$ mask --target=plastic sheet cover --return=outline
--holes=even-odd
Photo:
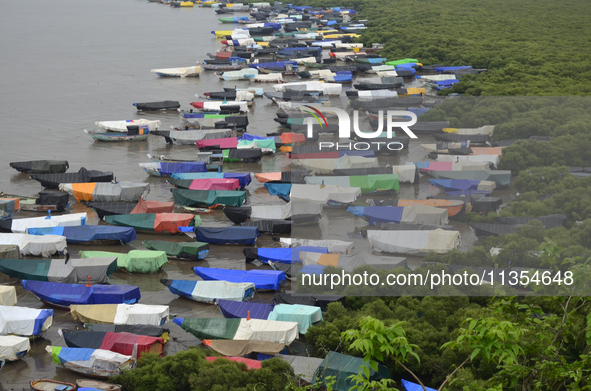
[[[105,221],[111,224],[130,227],[141,230],[159,233],[162,232],[176,233],[180,232],[178,227],[186,227],[191,226],[195,217],[193,214],[183,213],[137,213],[137,214],[105,216]]]
[[[357,216],[363,217],[372,225],[379,223],[385,223],[389,222],[402,223],[425,224],[434,225],[444,225],[448,223],[448,215],[446,209],[425,205],[417,205],[404,207],[388,206],[353,207],[349,207],[347,211],[352,213]]]
[[[274,305],[269,304],[246,302],[239,302],[227,300],[217,300],[216,304],[222,313],[227,318],[245,318],[249,317],[255,319],[267,319],[270,312],[273,311]]]
[[[51,218],[41,217],[18,219],[12,219],[11,229],[13,233],[25,233],[30,228],[56,227],[75,226],[85,225],[87,216],[87,213],[76,213],[72,214],[68,214],[59,216],[51,216]]]
[[[39,336],[52,325],[54,314],[54,310],[40,309],[34,309],[25,307],[9,306],[0,306],[0,335],[7,335],[12,334],[26,336]]]
[[[505,170],[480,170],[476,171],[429,171],[429,175],[435,178],[441,179],[462,180],[492,181],[498,186],[508,186],[511,179],[511,171]]]
[[[299,304],[320,307],[322,311],[326,311],[328,304],[333,302],[340,301],[344,306],[345,302],[345,296],[333,295],[313,294],[307,295],[303,294],[275,293],[273,300],[275,304]]]
[[[29,338],[22,337],[16,336],[0,336],[0,362],[5,361],[16,361],[20,357],[16,355],[22,352],[28,352],[30,349],[30,342]]]
[[[270,314],[268,320],[285,321],[298,323],[298,329],[301,334],[305,334],[310,326],[318,322],[323,320],[321,310],[319,307],[294,304],[296,305],[284,304],[280,304],[275,306],[274,310]]]
[[[456,231],[437,230],[427,231],[383,231],[367,230],[367,238],[373,251],[393,253],[426,255],[430,250],[439,254],[444,254],[459,247],[460,243],[460,233]]]
[[[107,183],[63,183],[59,185],[59,189],[75,196],[77,201],[83,201],[112,202],[116,201],[135,202],[139,201],[139,197],[144,197],[149,193],[150,185],[144,183],[120,182],[115,184]]]
[[[222,153],[225,162],[235,162],[254,163],[260,161],[262,157],[263,150],[259,148],[253,148],[227,149],[223,149]]]
[[[135,286],[121,285],[94,285],[87,287],[82,284],[69,284],[63,283],[22,280],[21,285],[40,299],[53,304],[61,306],[68,306],[72,304],[99,304],[136,303],[141,297],[139,288]]]
[[[241,321],[240,319],[212,318],[176,318],[172,321],[182,327],[185,331],[189,332],[199,339],[222,339],[233,340]]]
[[[305,246],[322,247],[326,247],[329,253],[351,254],[354,248],[354,242],[349,242],[337,240],[313,240],[309,239],[289,238],[280,238],[280,243],[282,247],[292,247]]]
[[[123,332],[153,337],[162,337],[166,342],[169,337],[170,329],[156,326],[146,325],[123,325],[103,324],[99,324],[85,323],[83,327],[89,331],[108,332],[119,333]]]
[[[123,333],[84,331],[78,331],[70,332],[64,329],[63,333],[65,342],[68,347],[102,349],[125,355],[131,356],[136,360],[144,353],[154,353],[159,355],[163,354],[164,346],[164,342],[163,338],[143,336],[124,332]]]
[[[67,245],[66,238],[62,236],[48,235],[41,236],[25,234],[20,234],[8,233],[4,234],[0,233],[0,244],[5,245],[18,245],[22,256],[28,255],[48,257],[58,252],[63,252],[66,248]]]
[[[131,212],[131,214],[144,213],[173,213],[174,209],[174,202],[147,201],[142,198],[140,198],[138,202]]]
[[[66,263],[66,259],[40,260],[30,260],[24,261],[17,259],[0,259],[0,271],[14,278],[39,281],[44,281],[66,283],[87,283],[90,276],[90,283],[97,284],[103,284],[109,282],[109,276],[113,274],[117,269],[117,261],[115,257],[109,258],[71,259]]]
[[[240,188],[244,188],[250,184],[252,180],[250,173],[216,173],[209,172],[205,173],[178,173],[172,174],[172,179],[183,180],[203,179],[216,178],[223,178],[238,179],[239,181]]]
[[[239,326],[233,338],[235,340],[253,340],[266,341],[288,345],[290,344],[299,337],[298,326],[298,322],[284,321],[276,321],[256,319],[252,319],[248,320],[244,318],[240,320]]]
[[[0,306],[12,306],[17,304],[17,300],[16,287],[12,286],[0,286]]]
[[[166,253],[162,251],[131,250],[128,254],[112,252],[98,251],[80,251],[80,258],[92,258],[113,257],[117,257],[117,267],[126,269],[128,272],[149,274],[157,272],[168,260]]]
[[[256,258],[264,262],[293,263],[300,263],[300,252],[304,251],[324,254],[328,253],[328,247],[303,246],[300,246],[292,248],[266,248],[250,249],[256,251]],[[245,254],[248,249],[245,249]]]
[[[161,283],[167,286],[172,293],[200,302],[212,303],[215,300],[221,299],[241,302],[253,296],[255,291],[255,287],[254,283],[236,283],[225,281],[202,281],[180,280],[161,280]]]
[[[166,252],[167,256],[172,256],[180,258],[193,260],[204,259],[209,252],[209,244],[200,242],[180,242],[158,241],[142,241],[145,247],[150,250],[162,251]]]
[[[57,205],[57,211],[60,212],[64,211],[66,207],[69,202],[69,194],[63,192],[53,191],[39,191],[39,196],[36,200],[36,205]]]
[[[279,290],[280,287],[285,284],[286,280],[285,274],[283,272],[272,270],[239,270],[216,268],[194,267],[195,274],[196,274],[204,280],[208,281],[212,280],[217,281],[224,281],[236,283],[254,283],[256,290]]]
[[[106,172],[95,170],[88,170],[83,167],[76,173],[46,174],[31,175],[31,178],[41,183],[42,186],[46,188],[52,188],[57,189],[60,183],[75,183],[98,182],[111,182],[114,178],[113,172]]]
[[[200,190],[178,189],[174,188],[172,191],[175,203],[182,206],[199,207],[212,207],[216,205],[236,206],[241,206],[246,200],[246,191],[232,191],[210,190]]]
[[[232,244],[255,245],[257,239],[260,234],[258,227],[240,227],[195,227],[196,240],[212,244]]]
[[[355,202],[361,195],[361,189],[357,187],[344,187],[328,185],[306,185],[294,184],[291,189],[290,196],[291,200],[309,201],[317,203],[327,204],[330,201],[346,204]]]
[[[347,272],[351,272],[355,269],[362,266],[371,266],[380,269],[391,270],[400,267],[407,268],[407,259],[403,257],[376,256],[371,254],[361,252],[352,255],[334,254],[325,254],[309,252],[300,252],[301,263],[305,266],[309,265],[332,266],[342,269]]]
[[[312,176],[306,177],[306,183],[316,185],[332,185],[344,187],[359,187],[362,193],[367,193],[379,190],[399,190],[399,180],[397,175],[393,174],[384,174],[380,175],[350,176]]]
[[[125,369],[133,369],[136,364],[132,357],[112,352],[106,350],[77,348],[56,347],[48,345],[45,349],[48,353],[52,354],[54,364],[60,364],[66,368],[78,373],[89,375],[91,374],[101,377],[109,377],[119,374]]]
[[[354,357],[330,351],[317,369],[312,384],[319,382],[324,382],[327,377],[332,376],[336,378],[334,389],[338,391],[349,391],[355,384],[349,377],[359,373],[359,367],[364,366],[369,367],[369,363],[364,364],[363,358]],[[378,370],[377,374],[370,366],[370,381],[378,381],[381,379],[390,379],[390,374],[388,368],[382,364],[378,364]]]
[[[109,240],[109,241],[113,240],[118,241],[123,244],[130,242],[136,239],[136,233],[134,228],[122,227],[116,227],[93,225],[81,225],[83,226],[69,227],[32,228],[28,230],[28,234],[37,235],[56,235],[66,237],[67,243],[73,244],[82,243],[86,243],[94,241]]]
[[[282,343],[276,343],[267,341],[227,340],[213,340],[209,341],[204,341],[204,344],[216,352],[225,356],[246,356],[252,353],[258,353],[270,355],[275,355],[286,350],[286,344]]]
[[[96,323],[122,325],[142,325],[161,326],[167,319],[169,315],[169,306],[155,305],[135,304],[131,305],[123,304],[101,304],[97,305],[71,305],[70,312],[73,318],[84,323]]]
[[[64,173],[69,167],[69,163],[65,160],[38,160],[36,161],[12,162],[8,164],[13,168],[20,172],[25,173],[41,174]]]

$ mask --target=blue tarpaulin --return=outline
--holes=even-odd
[[[226,173],[206,172],[200,173],[175,173],[171,175],[173,179],[187,180],[200,179],[212,179],[216,178],[223,179],[221,178],[230,179],[238,179],[240,187],[243,188],[249,185],[252,181],[250,173]]]
[[[457,195],[468,195],[475,194],[490,195],[490,191],[478,190],[478,187],[481,181],[475,180],[463,180],[441,179],[429,179],[428,182],[435,186],[442,188],[446,193],[448,195],[456,196]]]
[[[92,355],[96,349],[80,348],[72,348],[62,347],[58,355],[59,360],[62,364],[67,362],[78,361],[86,361],[90,360]]]
[[[401,384],[404,388],[405,391],[424,391],[423,387],[421,385],[408,381],[401,379]],[[434,389],[429,387],[426,387],[427,391],[438,391]]]
[[[376,223],[386,223],[390,222],[399,223],[403,217],[404,207],[388,206],[374,206],[372,207],[350,207],[346,210],[352,213],[356,216],[363,217],[372,225],[376,225]]]
[[[238,226],[240,227],[195,227],[194,231],[196,236],[197,241],[215,244],[232,244],[255,245],[257,238],[260,234],[258,227]]]
[[[60,306],[64,306],[68,307],[72,304],[132,304],[137,302],[141,298],[139,287],[124,285],[93,285],[89,287],[83,284],[68,284],[64,283],[23,280],[21,282],[24,289],[30,291],[41,300]]]
[[[260,67],[264,68],[271,67],[278,67],[285,68],[286,65],[291,65],[294,67],[292,68],[297,68],[297,62],[295,61],[290,60],[288,61],[279,61],[275,62],[259,63],[250,64],[249,67],[251,68],[255,68],[255,69]]]
[[[250,310],[250,318],[267,320],[269,313],[273,311],[274,305],[259,303],[243,302],[239,302],[227,300],[218,300],[216,303],[223,315],[227,318],[247,318]]]
[[[286,277],[283,271],[267,270],[239,270],[216,268],[194,267],[194,272],[204,280],[226,281],[230,282],[239,283],[249,282],[255,284],[255,289],[260,290],[278,290],[286,281]]]
[[[168,287],[171,293],[191,299],[196,300],[193,296],[193,294],[198,284],[206,284],[202,281],[182,280],[161,280],[162,283]],[[211,302],[216,299],[216,296],[220,293],[216,291],[216,286],[211,286],[199,289],[200,291],[199,295],[201,299],[196,301]],[[250,298],[254,295],[255,289],[253,288],[244,289],[244,299]]]
[[[174,173],[180,173],[203,172],[207,172],[206,163],[201,161],[196,162],[178,162],[166,163],[164,162],[160,163],[160,168],[159,172],[163,175],[170,175]]]
[[[136,239],[136,233],[134,228],[130,227],[123,227],[91,225],[83,225],[81,226],[55,227],[37,228],[30,228],[27,233],[34,235],[52,235],[65,236],[67,243],[84,243],[99,240],[116,240],[126,244]]]
[[[270,195],[276,195],[280,197],[285,199],[289,199],[289,197],[291,190],[292,184],[290,183],[264,183],[265,188],[267,189]]]
[[[35,320],[34,328],[33,333],[34,336],[38,336],[41,334],[43,326],[47,319],[54,316],[54,311],[52,310],[42,309],[39,314]]]
[[[302,263],[299,257],[299,253],[303,251],[319,253],[328,253],[328,248],[324,247],[303,246],[292,248],[258,248],[257,251],[258,259],[264,262],[294,263]]]
[[[435,68],[435,72],[441,72],[458,70],[465,69],[472,69],[472,66],[445,66],[443,67],[439,67]]]

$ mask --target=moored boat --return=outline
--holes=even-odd
[[[222,299],[227,300],[242,302],[252,298],[255,292],[255,287],[254,283],[235,283],[224,281],[204,281],[182,280],[161,279],[160,282],[167,287],[173,293],[199,302],[212,303],[216,300]]]
[[[64,391],[72,391],[76,390],[76,385],[71,383],[63,382],[47,379],[41,379],[37,380],[34,380],[29,383],[32,390],[39,391],[53,391],[58,389]]]
[[[49,345],[44,349],[52,355],[54,364],[60,365],[76,373],[91,377],[101,378],[107,378],[121,373],[125,370],[130,370],[135,368],[136,362],[131,356],[127,356],[109,351],[108,350],[58,347]]]

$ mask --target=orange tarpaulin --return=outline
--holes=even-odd
[[[188,226],[195,216],[191,214],[169,213],[158,213],[155,215],[154,228],[155,232],[159,233],[163,231],[174,233],[180,232],[178,229],[179,226]]]
[[[83,201],[93,201],[93,194],[95,187],[96,183],[93,182],[89,183],[72,183],[72,187],[75,197],[78,202]]]
[[[322,254],[319,259],[317,263],[319,265],[328,266],[332,266],[336,267],[338,264],[339,254]]]
[[[248,370],[257,369],[261,369],[261,361],[260,361],[249,359],[242,357],[206,357],[207,362],[213,362],[217,360],[218,359],[224,359],[241,363],[244,363],[247,367]]]
[[[138,203],[134,209],[130,212],[131,214],[144,213],[172,213],[174,210],[174,202],[145,201],[141,196]]]
[[[505,147],[471,147],[473,153],[469,154],[472,155],[495,155],[502,156],[502,149]]]
[[[269,173],[261,173],[255,174],[256,179],[260,182],[263,183],[274,181],[280,181],[282,177],[282,173],[280,172],[271,172]]]
[[[456,215],[461,212],[464,206],[464,201],[454,200],[433,199],[427,200],[411,200],[399,199],[397,205],[397,206],[401,207],[417,205],[426,205],[441,208],[447,209],[448,213],[448,217],[452,217]]]
[[[301,143],[305,142],[305,135],[300,133],[284,133],[280,135],[282,142],[282,143],[286,144],[291,143]]]
[[[14,202],[14,210],[16,211],[20,209],[20,199],[18,198],[0,198],[3,200],[13,200]]]

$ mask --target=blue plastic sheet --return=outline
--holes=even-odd
[[[130,227],[122,227],[91,225],[83,225],[81,226],[55,227],[39,228],[30,228],[27,233],[34,235],[52,235],[65,236],[67,243],[75,244],[76,243],[84,243],[99,240],[116,240],[126,244],[136,239],[136,232],[134,228]]]
[[[173,280],[168,287],[171,292],[172,293],[192,299],[192,293],[194,290],[198,281],[182,280]]]
[[[248,270],[250,271],[216,268],[194,267],[194,272],[204,280],[226,281],[230,282],[239,283],[249,282],[255,284],[255,289],[260,290],[278,290],[286,281],[286,277],[283,271],[267,270]]]
[[[186,162],[160,163],[160,167],[159,172],[163,175],[170,175],[174,173],[179,173],[183,172],[187,173],[196,172],[207,172],[206,163],[201,161],[197,162]]]
[[[303,251],[307,252],[324,253],[328,253],[328,248],[324,247],[303,246],[292,248],[258,248],[257,253],[258,259],[264,262],[294,263],[302,263],[299,257],[299,253]]]
[[[289,198],[289,195],[291,191],[292,184],[288,183],[264,183],[265,188],[267,189],[270,195],[276,195],[282,198]]]
[[[400,223],[403,216],[404,207],[390,206],[375,206],[373,207],[349,207],[347,211],[352,213],[357,216],[363,217],[372,225],[376,225],[376,223],[387,223],[389,222]]]
[[[78,348],[72,348],[62,347],[58,356],[59,359],[62,364],[67,362],[76,361],[89,361],[96,349]]]
[[[239,302],[227,300],[218,300],[216,303],[223,315],[227,318],[247,318],[250,310],[250,318],[266,320],[274,308],[274,305],[259,303],[243,302]]]
[[[123,303],[130,304],[136,303],[141,298],[139,287],[124,285],[93,285],[89,287],[83,284],[68,284],[64,283],[22,280],[21,283],[24,289],[29,291],[42,300],[55,305],[68,307],[72,304],[119,304]]]
[[[34,336],[38,336],[41,334],[43,325],[47,319],[54,316],[54,310],[50,310],[42,309],[35,321],[33,333]]]
[[[405,391],[424,391],[422,386],[418,384],[408,381],[401,379],[401,384],[404,388]],[[429,387],[426,387],[427,391],[438,391],[434,389]]]

